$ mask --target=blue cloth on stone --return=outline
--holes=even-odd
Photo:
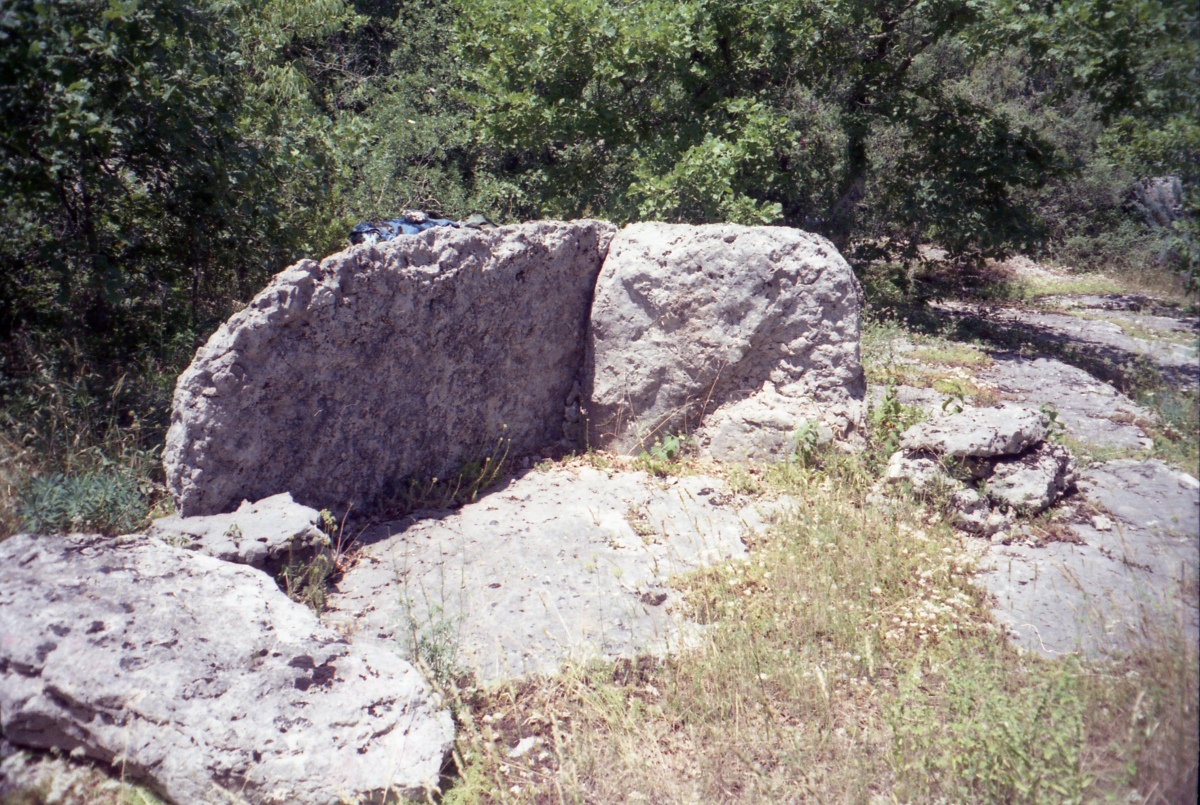
[[[402,218],[398,218],[377,222],[366,222],[360,223],[353,228],[349,236],[351,244],[387,242],[401,235],[413,235],[432,228],[443,227],[460,227],[458,222],[446,219],[438,219],[428,218],[418,223]]]

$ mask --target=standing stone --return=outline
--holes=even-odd
[[[304,505],[372,507],[411,476],[447,476],[467,462],[490,455],[503,436],[517,455],[563,439],[564,411],[583,361],[587,318],[594,284],[614,228],[600,221],[530,223],[491,230],[438,228],[380,245],[359,245],[321,261],[303,260],[281,273],[245,308],[217,330],[178,381],[164,458],[168,483],[183,516],[223,513],[244,499],[255,500],[287,491]]]
[[[592,311],[585,389],[591,446],[637,453],[670,432],[693,431],[701,450],[719,460],[763,458],[787,451],[805,423],[820,430],[822,439],[852,437],[861,429],[865,387],[859,352],[861,294],[850,267],[828,240],[790,228],[647,223],[630,225],[613,239],[597,285]]]
[[[394,646],[366,641],[348,643],[320,624],[309,609],[288,599],[265,573],[139,535],[113,538],[85,535],[49,538],[19,535],[0,544],[0,729],[12,744],[73,752],[120,766],[131,779],[144,780],[179,805],[237,802],[307,805],[425,797],[437,780],[453,739],[452,718]]]

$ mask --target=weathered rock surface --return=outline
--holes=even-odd
[[[809,399],[788,397],[778,393],[772,383],[766,382],[760,391],[747,398],[723,405],[704,419],[704,425],[696,436],[698,448],[706,455],[722,462],[757,462],[774,460],[797,452],[804,427],[813,428],[812,438],[816,444],[826,444],[834,438],[834,431],[823,419],[820,407]],[[838,435],[847,435],[847,431],[840,431]]]
[[[591,292],[615,227],[598,221],[569,223],[539,222],[488,230],[438,228],[383,244],[352,247],[319,263],[305,259],[280,274],[249,305],[219,328],[179,379],[164,457],[169,486],[184,516],[223,513],[243,499],[256,500],[289,490],[303,505],[354,505],[359,512],[391,494],[396,484],[413,475],[445,475],[491,451],[503,435],[517,454],[562,440],[564,420],[583,360]]]
[[[225,803],[236,797],[252,803],[328,803],[359,798],[381,800],[385,794],[419,796],[436,781],[454,733],[449,713],[437,704],[416,671],[389,646],[367,641],[346,642],[319,624],[311,611],[285,597],[266,574],[138,535],[115,538],[81,535],[51,538],[19,535],[0,544],[0,728],[5,739],[23,746],[77,750],[104,763],[122,756],[127,775],[146,780],[175,803]]]
[[[289,493],[281,493],[253,503],[246,501],[233,513],[190,517],[170,516],[154,521],[145,533],[175,546],[196,551],[221,560],[238,563],[273,572],[291,559],[303,559],[325,546],[328,537],[320,530],[321,515],[314,509],[295,503]]]
[[[1072,362],[1082,362],[1097,373],[1131,382],[1145,375],[1147,368],[1155,371],[1175,387],[1195,389],[1200,382],[1200,355],[1196,342],[1182,343],[1166,339],[1139,337],[1116,322],[1051,311],[1041,311],[1022,308],[990,307],[961,303],[942,302],[934,305],[935,309],[1001,342],[1024,342],[1070,354]],[[1134,319],[1125,325],[1137,323]]]
[[[979,379],[1014,401],[1036,406],[1052,405],[1068,435],[1082,442],[1100,447],[1113,447],[1136,450],[1152,448],[1153,442],[1135,422],[1151,420],[1153,415],[1106,383],[1080,369],[1053,358],[1028,358],[1015,354],[993,355],[993,364],[980,373]]]
[[[1145,639],[1169,646],[1174,639],[1195,643],[1200,635],[1197,582],[1200,565],[1200,482],[1157,461],[1125,460],[1111,461],[1083,472],[1077,485],[1084,498],[1110,513],[1102,518],[1083,517],[1069,525],[1078,542],[1052,542],[1040,547],[1019,544],[984,546],[979,580],[995,599],[995,615],[1025,647],[1052,655],[1079,650],[1092,656],[1125,651]]]
[[[950,519],[952,524],[966,531],[985,537],[990,537],[1011,527],[1014,519],[1006,512],[992,509],[986,498],[980,495],[977,490],[970,488],[957,490],[952,497]]]
[[[731,493],[722,481],[697,475],[658,480],[640,472],[606,471],[580,466],[530,472],[450,515],[385,525],[363,535],[359,562],[340,580],[329,601],[334,622],[347,629],[385,639],[420,639],[436,661],[474,672],[483,681],[554,671],[565,661],[666,652],[697,631],[678,610],[679,594],[666,583],[671,576],[703,565],[746,556],[742,538],[765,525],[762,512]]]
[[[1011,507],[1019,513],[1030,515],[1039,513],[1047,508],[1074,484],[1076,476],[1072,456],[1065,446],[1043,443],[1036,448],[1017,456],[1008,457],[997,460],[986,482],[986,494],[993,502]]]
[[[956,415],[914,425],[901,435],[901,448],[913,452],[925,452],[957,458],[1015,455],[1044,439],[1046,435],[1046,417],[1038,410],[1020,406],[1005,406],[997,408],[971,408]]]
[[[891,456],[885,469],[885,480],[893,484],[908,483],[914,492],[919,493],[931,492],[938,488],[954,488],[962,485],[948,474],[937,457],[928,453],[909,453],[905,451],[897,451]]]
[[[786,227],[694,226],[647,223],[628,226],[612,242],[594,294],[585,388],[591,446],[637,453],[668,433],[700,427],[695,436],[701,451],[722,460],[778,455],[804,422],[820,423],[839,438],[855,434],[861,426],[865,388],[859,353],[861,302],[857,282],[847,263],[826,239]]]

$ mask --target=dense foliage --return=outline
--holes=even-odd
[[[560,216],[788,224],[827,234],[856,260],[913,259],[920,244],[935,243],[963,259],[1039,250],[1081,267],[1155,260],[1194,273],[1197,256],[1200,53],[1195,4],[1189,0],[458,0],[0,0],[0,388],[6,440],[15,446],[79,438],[44,420],[53,409],[69,420],[125,429],[140,420],[145,449],[160,440],[172,376],[206,334],[270,275],[300,256],[331,252],[354,222],[413,206],[460,218],[478,211],[500,220]],[[1179,176],[1191,215],[1167,230],[1150,228],[1129,194],[1136,179]]]

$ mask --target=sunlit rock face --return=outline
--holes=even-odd
[[[423,800],[435,784],[455,734],[451,717],[413,667],[390,645],[365,639],[349,640],[321,624],[310,609],[289,599],[266,573],[139,535],[116,537],[77,534],[53,537],[18,535],[0,545],[0,733],[13,744],[76,753],[117,766],[177,803],[249,802],[315,805],[341,801],[383,801],[390,794]]]
[[[184,516],[227,512],[242,502],[289,491],[302,505],[372,507],[411,476],[443,476],[488,453],[502,437],[517,455],[563,439],[564,416],[582,364],[592,291],[615,226],[595,221],[529,223],[487,231],[443,228],[381,244],[356,246],[318,263],[305,259],[281,273],[246,307],[219,328],[178,381],[164,459],[169,486]]]
[[[586,371],[590,444],[635,453],[668,434],[694,430],[698,447],[719,461],[770,458],[794,448],[793,439],[806,424],[820,431],[820,439],[852,439],[862,427],[865,387],[860,360],[861,293],[850,267],[827,239],[786,227],[698,226],[649,223],[629,225],[613,240],[595,291]]]

